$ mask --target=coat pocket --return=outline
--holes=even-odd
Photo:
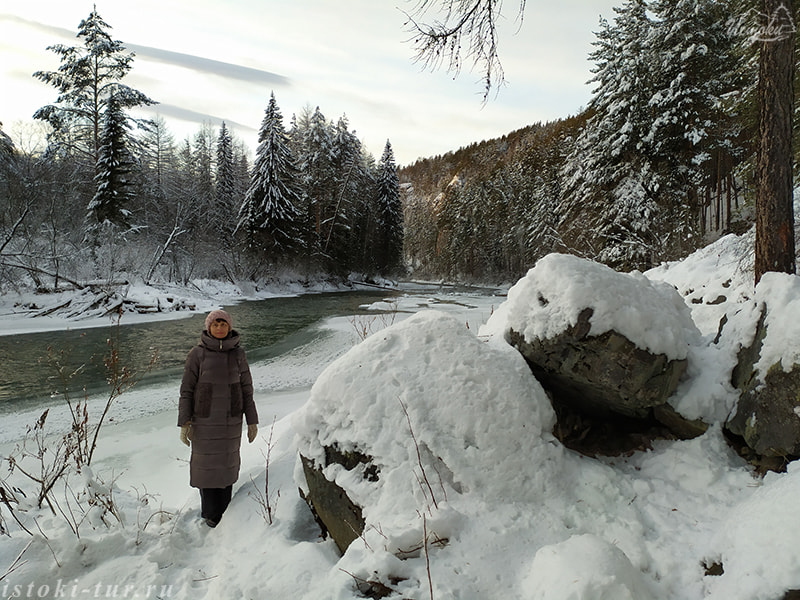
[[[230,409],[230,413],[232,417],[240,417],[243,413],[243,396],[241,382],[238,382],[230,384],[230,396],[231,400]]]
[[[201,418],[206,418],[210,416],[212,398],[213,384],[209,383],[199,383],[196,387],[194,401],[194,416]]]

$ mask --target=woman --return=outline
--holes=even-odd
[[[188,447],[191,442],[190,485],[199,489],[201,498],[201,516],[210,527],[216,527],[231,499],[233,483],[238,479],[240,464],[240,451],[243,414],[248,425],[248,440],[251,444],[257,435],[258,416],[254,402],[252,379],[244,351],[240,346],[239,334],[234,330],[231,316],[225,310],[214,310],[208,314],[199,344],[189,352],[180,389],[178,425],[181,429],[180,438]]]

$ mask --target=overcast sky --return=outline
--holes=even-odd
[[[133,69],[124,81],[159,102],[151,111],[164,117],[177,141],[193,135],[204,121],[216,126],[223,120],[252,151],[257,147],[257,131],[272,91],[288,128],[292,114],[317,105],[330,121],[346,115],[351,128],[377,159],[389,138],[398,164],[409,164],[418,158],[437,155],[535,123],[573,115],[586,105],[591,93],[589,55],[601,15],[612,21],[618,0],[529,0],[522,25],[517,20],[519,1],[506,1],[499,48],[507,83],[483,105],[481,72],[464,69],[457,77],[443,70],[431,72],[415,62],[404,13],[413,11],[415,0],[95,0],[99,14],[112,27],[110,34],[136,54]],[[31,77],[35,70],[57,70],[59,58],[45,47],[55,44],[77,45],[76,33],[80,22],[92,12],[92,0],[1,0],[0,11],[0,118],[5,132],[14,137],[17,121],[29,122],[36,109],[56,100],[57,90]]]

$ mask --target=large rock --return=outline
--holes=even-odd
[[[343,552],[360,535],[366,544],[401,556],[420,546],[426,531],[444,540],[457,520],[450,510],[461,498],[474,493],[489,507],[500,501],[531,501],[540,497],[542,483],[558,473],[562,448],[555,443],[551,434],[556,418],[547,396],[530,371],[522,356],[502,340],[486,343],[454,316],[432,310],[422,311],[368,337],[328,366],[315,382],[308,401],[293,417],[303,469],[295,473],[298,486]],[[536,477],[524,475],[535,469]]]
[[[651,409],[664,404],[674,392],[686,368],[686,360],[670,360],[663,354],[653,354],[638,347],[624,336],[612,330],[597,336],[590,336],[593,308],[586,308],[579,314],[577,323],[554,337],[546,339],[526,339],[519,332],[509,329],[508,341],[521,352],[528,362],[537,378],[558,402],[565,402],[584,412],[602,416],[612,412],[641,419],[652,415]]]
[[[763,302],[752,343],[742,347],[738,356],[738,363],[732,374],[732,383],[741,393],[735,412],[725,426],[728,430],[742,437],[749,448],[760,456],[777,457],[800,457],[800,365],[792,358],[794,354],[790,348],[784,348],[783,355],[777,356],[768,347],[776,345],[775,338],[787,339],[787,328],[797,327],[798,314],[787,314],[786,306],[778,293],[775,297],[775,307],[771,310],[769,299]],[[771,288],[782,283],[796,289],[795,276],[772,277],[765,285]],[[788,303],[790,309],[800,302],[800,297],[796,302]],[[759,289],[762,296],[769,296],[764,289]]]
[[[316,465],[313,461],[300,454],[307,491],[301,494],[309,505],[324,534],[329,535],[343,554],[350,544],[363,533],[365,525],[361,507],[353,502],[342,487],[325,477],[323,467],[332,464],[337,464],[350,471],[360,464],[369,465],[363,476],[371,481],[377,481],[378,477],[377,469],[371,465],[371,459],[358,452],[344,453],[333,447],[325,447],[325,465]]]
[[[680,437],[690,437],[704,431],[704,423],[688,421],[667,404],[686,370],[690,346],[699,342],[700,334],[681,295],[670,285],[649,279],[640,273],[619,273],[602,264],[570,255],[552,254],[543,258],[509,291],[508,299],[488,321],[482,332],[492,337],[502,336],[524,356],[536,377],[548,392],[559,417],[558,429],[572,431],[569,422],[600,418],[612,438],[622,428],[628,430],[658,426],[655,419],[663,419],[663,424]],[[599,432],[598,424],[589,423],[577,437],[590,429]],[[637,426],[631,419],[643,422]]]

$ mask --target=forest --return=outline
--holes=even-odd
[[[749,8],[752,2],[719,2],[712,0],[628,0],[616,9],[613,21],[601,19],[591,55],[593,92],[589,105],[578,114],[549,123],[530,124],[499,139],[480,142],[444,155],[420,160],[399,170],[405,206],[407,260],[417,273],[470,280],[512,280],[524,274],[539,258],[553,251],[588,257],[620,270],[647,269],[665,261],[679,259],[726,233],[746,231],[754,222],[756,186],[754,180],[758,143],[758,44],[753,42],[762,17]]]
[[[54,103],[40,108],[33,117],[47,133],[46,149],[24,147],[0,129],[0,289],[26,282],[43,290],[125,278],[186,284],[196,278],[262,282],[279,277],[416,277],[481,282],[514,280],[550,252],[568,252],[623,270],[644,269],[682,257],[726,233],[744,231],[754,223],[759,129],[757,16],[748,0],[625,0],[612,20],[600,19],[591,55],[593,95],[586,109],[557,121],[527,125],[502,137],[398,167],[388,140],[379,161],[365,150],[344,115],[334,122],[309,105],[286,124],[274,94],[268,100],[254,153],[225,126],[203,125],[193,137],[176,142],[164,121],[133,119],[131,110],[156,101],[122,83],[134,60],[95,10],[79,26],[77,47],[50,46],[62,61],[58,71],[32,74],[59,93]]]
[[[185,284],[195,278],[261,282],[289,275],[299,280],[322,276],[339,280],[354,272],[364,277],[392,275],[402,270],[402,214],[394,155],[388,139],[379,162],[363,148],[344,115],[334,122],[307,105],[286,127],[274,94],[268,99],[252,164],[250,149],[222,123],[218,130],[205,123],[194,136],[177,143],[162,119],[146,120],[131,117],[132,109],[157,103],[145,94],[122,83],[133,66],[134,55],[109,34],[110,27],[95,10],[78,27],[78,47],[50,46],[60,59],[58,71],[36,72],[33,76],[58,90],[56,102],[38,109],[33,117],[47,133],[46,149],[20,147],[0,127],[0,290],[27,282],[41,290],[131,279]]]

